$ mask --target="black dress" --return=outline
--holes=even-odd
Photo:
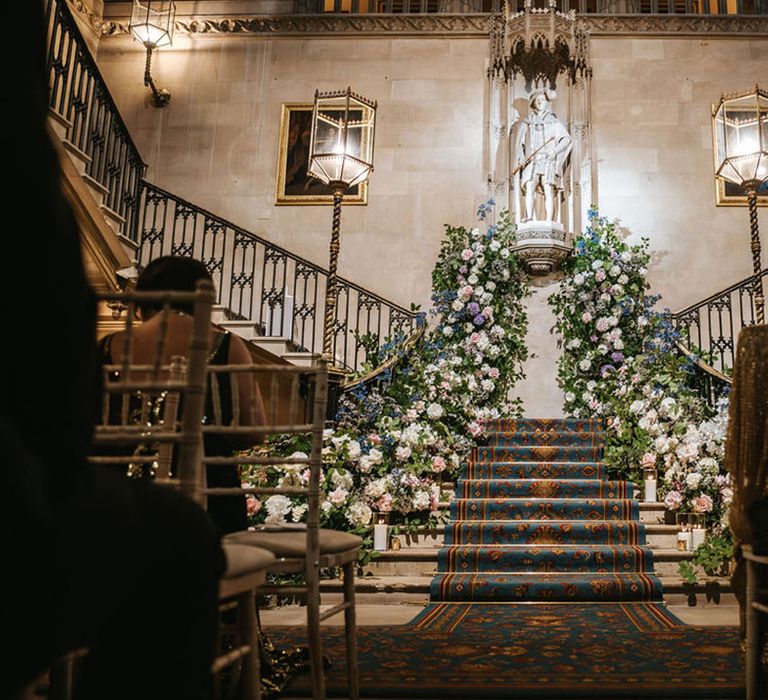
[[[216,525],[221,535],[247,529],[248,523],[245,497],[241,495],[231,496],[209,496],[207,509],[210,516]],[[207,486],[212,487],[240,487],[239,468],[235,465],[209,465],[206,470]],[[227,373],[218,374],[218,390],[221,415],[218,419],[224,426],[232,422],[232,385]],[[208,361],[212,365],[223,365],[228,363],[231,336],[229,332],[223,331],[216,334]],[[233,452],[232,443],[226,435],[204,435],[204,450],[206,456],[231,456]],[[114,335],[108,335],[101,340],[102,360],[103,364],[113,364],[111,346]],[[207,386],[205,408],[203,424],[212,422],[214,414],[214,406],[211,387]],[[113,394],[110,400],[110,421],[116,420],[120,413],[121,396]],[[156,404],[150,415],[161,414],[161,406]],[[138,398],[133,408],[137,413],[141,411]],[[120,465],[123,472],[129,465]]]

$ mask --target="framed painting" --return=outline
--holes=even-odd
[[[313,107],[313,103],[283,103],[282,108],[280,129],[276,194],[275,205],[333,205],[333,193],[329,188],[307,174]],[[344,205],[367,204],[367,181],[348,189],[344,195]]]
[[[737,186],[731,183],[722,181],[720,178],[716,178],[717,198],[717,206],[747,206],[747,197],[743,190]],[[757,202],[758,206],[768,206],[768,183],[766,181],[758,191],[758,198]]]

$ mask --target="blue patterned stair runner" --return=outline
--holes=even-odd
[[[646,544],[645,526],[639,522],[639,509],[632,482],[607,480],[602,460],[604,435],[600,421],[576,419],[524,419],[495,422],[462,471],[450,509],[450,520],[445,529],[445,543],[438,556],[438,572],[431,585],[432,602],[662,602],[662,584],[653,572],[653,554]]]

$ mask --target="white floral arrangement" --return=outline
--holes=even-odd
[[[486,421],[501,416],[520,416],[520,402],[509,398],[512,387],[523,376],[522,366],[527,356],[525,341],[527,322],[523,300],[529,293],[524,275],[510,251],[514,245],[514,229],[504,211],[496,222],[485,229],[448,226],[433,275],[433,304],[428,331],[420,343],[396,364],[344,395],[335,428],[324,433],[321,516],[323,526],[354,532],[364,537],[363,562],[371,556],[371,526],[374,513],[390,513],[390,522],[403,531],[441,525],[449,514],[445,507],[453,492],[449,487]],[[274,495],[262,502],[252,496],[248,502],[253,524],[264,522],[276,524],[300,522],[304,519],[303,499]],[[266,468],[254,466],[243,470],[243,479],[252,485],[304,484],[308,474],[292,464]],[[280,436],[270,447],[285,455],[309,451],[309,436]],[[481,220],[487,216],[494,202],[489,201],[478,210]]]
[[[649,258],[646,240],[632,247],[618,236],[618,222],[609,222],[590,211],[591,226],[575,242],[575,254],[565,266],[566,274],[559,291],[549,298],[557,316],[556,327],[562,352],[558,367],[558,380],[564,392],[565,414],[580,417],[603,417],[607,428],[605,459],[609,470],[616,478],[640,481],[643,468],[654,467],[658,473],[658,493],[671,513],[704,513],[708,530],[708,540],[695,557],[713,570],[730,556],[731,538],[726,514],[733,494],[723,460],[728,411],[727,396],[723,396],[712,409],[694,387],[692,366],[675,345],[679,337],[667,314],[653,310],[660,297],[649,295],[646,277]],[[680,570],[691,581],[693,568],[688,565]]]

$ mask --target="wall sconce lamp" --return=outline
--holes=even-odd
[[[323,331],[323,354],[333,369],[334,361],[334,331],[337,297],[337,265],[340,246],[340,227],[342,198],[347,189],[367,180],[373,169],[373,151],[377,103],[354,94],[348,87],[345,91],[323,92],[316,91],[313,110],[308,174],[329,187],[333,192],[333,220],[329,256],[329,273],[326,285]]]
[[[719,103],[713,110],[713,123],[715,154],[715,176],[738,186],[746,193],[749,210],[754,281],[753,292],[757,324],[763,325],[765,321],[764,305],[765,301],[761,273],[761,246],[758,227],[757,192],[768,179],[768,93],[755,85],[753,90],[721,96]]]
[[[176,9],[175,2],[152,0],[134,0],[129,28],[137,41],[146,47],[146,60],[144,78],[144,84],[152,90],[152,101],[155,107],[163,107],[167,105],[172,97],[167,89],[159,89],[155,84],[151,74],[151,58],[153,49],[172,45]]]

